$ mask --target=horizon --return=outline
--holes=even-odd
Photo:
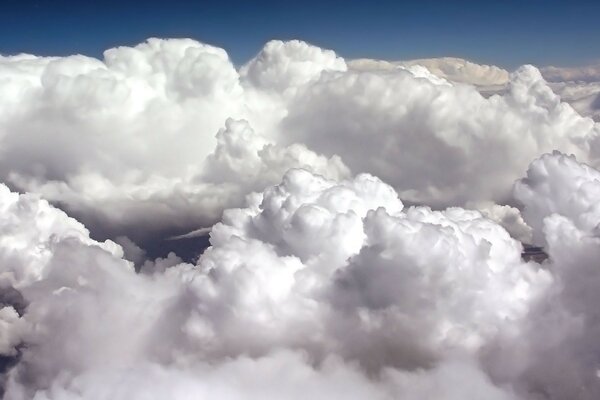
[[[64,56],[76,53],[100,59],[104,50],[118,46],[131,46],[150,38],[189,38],[224,48],[236,64],[240,65],[251,59],[270,40],[302,40],[320,47],[332,49],[346,59],[366,58],[398,61],[426,58],[457,57],[481,64],[495,65],[511,70],[521,65],[569,67],[592,65],[599,63],[600,44],[591,38],[600,36],[600,28],[595,19],[600,13],[600,3],[591,1],[568,3],[560,1],[511,1],[488,3],[463,0],[449,4],[434,1],[412,2],[380,2],[375,6],[362,1],[348,2],[333,1],[322,3],[309,1],[301,3],[264,1],[251,4],[243,2],[208,4],[190,1],[167,4],[155,1],[146,2],[142,5],[123,4],[112,1],[79,3],[71,0],[61,0],[53,2],[8,0],[2,7],[4,12],[0,13],[0,54],[9,55],[21,53],[49,56]],[[561,29],[559,34],[554,28],[559,25]]]

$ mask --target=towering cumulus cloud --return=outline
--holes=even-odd
[[[373,173],[391,184],[406,201],[436,206],[463,205],[469,202],[508,202],[512,183],[535,157],[555,149],[575,154],[582,160],[595,165],[598,155],[598,124],[578,114],[553,93],[535,67],[522,67],[509,76],[504,70],[456,60],[419,60],[387,68],[357,67],[357,62],[348,63],[333,52],[298,41],[267,43],[257,56],[237,69],[224,50],[188,39],[167,40],[153,39],[134,47],[107,49],[102,60],[81,56],[54,58],[21,55],[0,57],[0,178],[13,189],[38,193],[84,221],[100,237],[178,234],[217,222],[224,208],[242,205],[245,194],[276,184],[287,169],[301,166],[335,179],[364,172]],[[485,98],[471,85],[443,79],[474,81],[486,83],[509,79],[506,93]]]
[[[47,58],[20,56],[0,58],[0,140],[3,151],[0,166],[1,179],[18,189],[40,193],[86,221],[112,233],[153,232],[175,228],[187,229],[216,222],[224,207],[241,204],[246,193],[276,183],[288,168],[301,165],[314,166],[316,172],[336,178],[347,171],[337,158],[330,167],[327,160],[298,145],[284,150],[248,126],[228,122],[229,118],[257,120],[270,103],[281,108],[275,100],[244,88],[239,75],[224,50],[190,40],[151,40],[133,48],[123,47],[107,50],[102,61],[87,57]],[[301,63],[288,74],[302,85],[327,65],[321,66],[317,60],[308,72],[302,69],[311,63]],[[260,68],[249,66],[249,80],[267,84],[274,79],[254,71]],[[236,169],[255,175],[233,177],[228,171],[236,158]],[[308,57],[318,57],[319,49],[300,44],[309,51]],[[245,153],[237,155],[239,138],[245,141]],[[269,170],[269,178],[259,173]],[[285,74],[280,85],[286,82]]]

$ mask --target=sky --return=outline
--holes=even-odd
[[[40,55],[65,55],[77,53],[100,57],[105,49],[120,45],[134,45],[150,37],[188,37],[225,48],[235,63],[242,64],[258,52],[264,43],[272,39],[301,39],[325,48],[332,48],[346,58],[408,59],[430,57],[455,56],[512,69],[522,64],[574,66],[597,62],[600,51],[600,25],[596,22],[600,11],[600,3],[596,1],[512,1],[326,1],[224,1],[212,2],[192,1],[162,2],[154,1],[136,2],[60,0],[56,1],[2,0],[0,9],[0,54],[12,54],[24,52]]]

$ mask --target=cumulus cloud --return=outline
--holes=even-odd
[[[531,308],[519,340],[502,340],[493,346],[489,354],[498,381],[511,380],[534,398],[563,399],[596,399],[600,394],[599,364],[596,356],[600,348],[598,337],[600,330],[598,308],[600,275],[597,260],[600,255],[600,240],[597,228],[600,214],[595,200],[600,189],[600,172],[586,165],[578,163],[574,157],[556,153],[545,155],[532,163],[525,177],[518,182],[515,188],[515,195],[525,206],[524,217],[534,229],[534,233],[543,243],[549,259],[544,266],[552,274],[553,282],[541,300]],[[505,369],[509,362],[513,370]]]
[[[84,226],[34,195],[19,195],[2,186],[0,200],[0,250],[2,286],[19,293],[26,305],[20,313],[6,301],[2,313],[1,352],[18,360],[5,379],[5,399],[29,399],[185,398],[190,394],[233,398],[293,398],[310,393],[311,398],[349,398],[540,399],[597,399],[600,387],[597,375],[598,328],[597,259],[600,254],[595,196],[600,187],[600,172],[558,152],[533,161],[525,177],[515,185],[515,196],[524,206],[523,216],[551,257],[542,265],[521,260],[522,245],[494,220],[520,221],[513,209],[480,203],[483,213],[454,207],[439,212],[423,206],[405,207],[393,188],[367,173],[351,179],[328,179],[302,169],[289,170],[278,185],[247,197],[246,207],[228,210],[210,232],[211,245],[193,266],[174,256],[143,265],[139,274],[123,254],[137,254],[110,241],[94,242]]]
[[[0,57],[0,141],[1,145],[0,178],[14,189],[40,194],[89,225],[98,237],[126,236],[136,242],[149,235],[171,237],[214,224],[226,208],[240,206],[247,194],[276,183],[289,168],[303,167],[333,179],[369,171],[390,183],[406,201],[441,207],[475,201],[508,202],[511,185],[532,159],[556,148],[596,165],[598,125],[580,116],[557,97],[534,67],[524,67],[511,74],[492,66],[482,66],[458,59],[417,60],[384,68],[372,61],[346,61],[333,52],[298,41],[269,41],[256,57],[238,68],[231,63],[225,50],[189,39],[151,39],[134,47],[108,49],[101,60],[82,56],[59,57],[9,56]],[[472,84],[495,84],[508,78],[507,93],[484,98]]]
[[[60,58],[45,58],[30,56],[3,57],[0,61],[0,79],[2,91],[0,129],[3,152],[0,168],[2,179],[19,189],[40,193],[91,224],[113,232],[132,234],[132,226],[143,222],[146,230],[151,232],[167,228],[191,229],[216,222],[223,208],[241,204],[246,193],[264,188],[264,182],[274,184],[287,169],[296,165],[287,162],[317,163],[314,171],[329,175],[322,167],[328,162],[299,145],[286,149],[279,148],[247,125],[242,129],[227,121],[231,118],[252,119],[240,77],[224,50],[190,40],[165,40],[152,39],[133,48],[123,47],[107,50],[102,60],[79,56]],[[310,53],[290,72],[283,65],[281,74],[267,65],[261,76],[261,66],[247,67],[249,77],[265,84],[278,79],[284,83],[290,74],[301,84],[307,82],[319,69],[328,67],[326,59],[319,65],[319,49],[296,42]],[[228,151],[239,151],[237,140],[250,141],[244,154],[226,155]],[[245,176],[235,176],[236,183],[223,180],[224,175],[232,177],[233,168],[246,170]],[[335,178],[344,166],[336,159],[331,176]],[[269,169],[268,177],[259,174]],[[313,64],[308,72],[302,68]],[[296,51],[291,42],[289,51]],[[317,59],[310,65],[310,56]],[[295,71],[302,72],[302,80]]]
[[[531,244],[533,231],[531,227],[526,223],[521,214],[521,212],[518,208],[505,205],[499,205],[492,202],[486,202],[474,203],[472,202],[467,204],[468,208],[476,209],[482,213],[485,217],[489,218],[503,227],[514,238],[523,243]]]
[[[0,362],[3,397],[12,400],[120,399],[209,397],[226,398],[405,398],[561,400],[599,398],[597,263],[600,252],[598,196],[600,189],[598,125],[563,102],[534,66],[523,66],[508,76],[505,93],[484,97],[466,76],[503,80],[503,70],[450,60],[393,66],[346,61],[332,52],[298,41],[270,41],[253,60],[236,69],[224,50],[190,40],[150,40],[137,46],[109,49],[101,60],[81,56],[50,58],[21,55],[0,58],[0,176],[9,186],[0,185]],[[146,235],[185,240],[209,234],[211,246],[190,264],[174,253],[155,259],[135,242]],[[541,264],[522,260],[522,241],[542,245],[550,258]],[[99,230],[115,240],[96,240]]]
[[[561,99],[569,104],[582,115],[590,117],[596,121],[600,121],[600,82],[577,82],[568,81],[564,82],[554,82],[548,83],[554,92],[560,95]]]
[[[434,58],[392,62],[383,60],[363,59],[349,60],[348,64],[351,69],[359,71],[387,71],[406,68],[414,71],[417,68],[426,68],[428,72],[437,77],[453,82],[474,85],[480,93],[486,97],[496,94],[501,94],[505,93],[510,82],[510,73],[505,69],[492,65],[479,64],[463,59],[451,57]],[[600,69],[596,66],[585,66],[569,68],[545,67],[539,68],[542,75],[554,92],[560,96],[561,100],[569,104],[579,113],[584,116],[590,117],[597,121],[600,121]]]
[[[132,263],[123,259],[123,249],[113,242],[94,242],[82,225],[35,196],[14,194],[3,188],[0,251],[3,282],[22,293],[28,307],[21,317],[8,310],[3,321],[10,336],[3,335],[3,352],[11,355],[17,343],[24,344],[20,361],[9,373],[6,388],[9,399],[141,398],[169,392],[174,399],[191,391],[234,398],[285,398],[302,386],[310,386],[315,398],[346,395],[379,398],[441,396],[448,398],[513,398],[511,391],[495,386],[474,357],[481,347],[507,325],[521,321],[530,304],[548,284],[549,275],[520,260],[521,247],[505,230],[477,212],[454,208],[442,212],[423,207],[404,208],[394,189],[368,174],[336,182],[297,168],[286,173],[281,184],[248,198],[248,207],[228,210],[211,232],[211,245],[195,265],[160,261],[136,274]],[[141,377],[151,377],[152,386],[137,387]],[[454,387],[455,379],[469,379],[469,387]]]
[[[297,98],[283,124],[290,140],[302,142],[310,148],[327,155],[338,154],[352,171],[368,171],[391,183],[405,200],[439,206],[486,200],[505,202],[509,198],[512,184],[536,154],[559,149],[577,154],[586,159],[596,159],[595,143],[600,127],[592,121],[581,116],[554,94],[534,67],[525,66],[513,73],[507,94],[483,98],[472,85],[442,84],[417,77],[409,71],[401,69],[383,73],[365,72],[351,72],[343,74],[330,74],[308,88],[305,95]]]

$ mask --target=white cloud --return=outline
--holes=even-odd
[[[101,60],[81,56],[46,58],[24,55],[0,58],[0,178],[26,195],[0,189],[0,355],[17,363],[1,381],[9,400],[121,399],[211,397],[221,398],[526,399],[596,399],[600,394],[598,355],[600,219],[599,125],[564,103],[535,67],[523,66],[509,76],[501,69],[454,59],[419,60],[401,65],[361,60],[347,63],[333,52],[298,41],[270,41],[255,58],[236,70],[224,50],[190,40],[151,40],[137,46],[109,49]],[[153,261],[130,239],[176,229],[200,235],[210,232],[211,245],[192,266],[174,253]],[[543,265],[521,260],[522,245],[512,237],[543,244],[550,257]],[[39,197],[43,196],[116,238],[101,242],[91,238],[88,228]],[[506,92],[485,98],[475,85],[497,84],[508,78]],[[561,93],[578,101],[588,97],[590,88],[565,84]],[[512,201],[514,182],[535,158],[513,192],[524,209],[498,204]],[[589,166],[561,154],[541,155],[556,149],[573,154]],[[441,209],[403,205],[423,202]],[[466,204],[481,211],[445,206]]]
[[[288,171],[280,184],[248,197],[246,208],[228,210],[211,232],[211,246],[193,267],[173,257],[142,266],[143,273],[136,274],[131,263],[122,259],[123,251],[114,242],[95,243],[82,225],[38,198],[0,190],[0,276],[2,285],[20,291],[28,305],[22,316],[9,306],[0,310],[0,352],[12,356],[21,343],[22,358],[6,377],[6,399],[64,399],[185,398],[190,394],[233,398],[292,398],[309,393],[311,398],[353,398],[538,399],[595,399],[600,392],[595,355],[599,351],[598,296],[600,241],[597,230],[600,213],[595,200],[600,189],[600,172],[556,152],[536,160],[515,188],[515,197],[525,205],[523,216],[551,257],[544,265],[522,262],[520,245],[499,225],[477,212],[454,207],[438,212],[425,207],[404,207],[394,190],[370,174],[346,180],[330,180],[301,169]],[[520,221],[513,209],[484,204],[478,206],[496,220]]]
[[[525,205],[524,218],[534,229],[534,235],[542,241],[550,258],[543,267],[552,273],[553,283],[540,301],[531,308],[522,330],[523,334],[517,338],[504,339],[492,346],[488,354],[490,370],[499,384],[508,381],[532,397],[539,396],[550,399],[595,399],[600,395],[599,364],[596,356],[600,350],[599,332],[600,328],[598,311],[600,275],[597,261],[600,256],[600,236],[597,228],[600,217],[596,199],[600,190],[600,172],[576,161],[573,157],[557,153],[545,155],[532,163],[525,177],[516,186],[516,196]]]
[[[1,275],[6,282],[21,292],[28,304],[25,315],[8,317],[10,338],[5,347],[24,342],[21,360],[9,374],[6,388],[9,399],[156,398],[170,392],[170,398],[186,398],[190,392],[234,398],[293,398],[309,390],[313,399],[335,396],[414,399],[428,397],[514,399],[510,391],[495,386],[475,359],[478,352],[488,341],[522,319],[531,304],[549,283],[549,274],[520,261],[521,246],[500,227],[477,212],[454,208],[441,212],[422,207],[405,209],[392,188],[368,174],[337,182],[300,169],[287,172],[281,184],[249,198],[248,208],[228,210],[211,232],[211,245],[195,266],[162,259],[142,267],[144,273],[136,274],[131,263],[122,259],[122,250],[112,242],[98,243],[90,239],[84,227],[40,199],[3,190],[0,239]],[[455,385],[456,380],[469,380],[469,386]],[[364,370],[381,372],[379,379]],[[150,383],[139,386],[141,376]]]
[[[336,53],[297,41],[270,41],[256,57],[237,70],[224,50],[188,39],[150,40],[135,47],[123,47],[107,50],[102,60],[79,56],[47,58],[24,55],[0,58],[0,142],[3,152],[0,161],[0,178],[16,189],[38,193],[76,215],[96,231],[139,239],[140,232],[170,236],[205,227],[217,221],[223,209],[241,205],[245,195],[277,182],[288,168],[303,166],[333,179],[370,171],[393,185],[405,200],[437,206],[460,205],[470,201],[508,202],[512,183],[533,158],[555,149],[571,153],[590,163],[596,162],[598,125],[580,116],[555,96],[534,67],[523,67],[511,75],[506,94],[485,99],[469,83],[497,83],[506,78],[506,71],[457,59],[417,60],[392,68],[371,68],[372,61],[350,61],[351,69]]]
[[[375,174],[393,185],[406,200],[440,206],[486,200],[501,202],[509,200],[512,183],[536,155],[556,149],[574,153],[585,159],[596,159],[596,151],[590,148],[600,132],[600,127],[591,120],[583,118],[554,94],[534,67],[526,66],[512,74],[508,91],[502,96],[482,97],[473,86],[455,84],[447,85],[416,77],[409,71],[401,69],[383,72],[352,72],[328,75],[312,85],[289,106],[290,113],[283,122],[287,140],[302,142],[315,151],[326,154],[338,154],[352,171],[365,171]]]

